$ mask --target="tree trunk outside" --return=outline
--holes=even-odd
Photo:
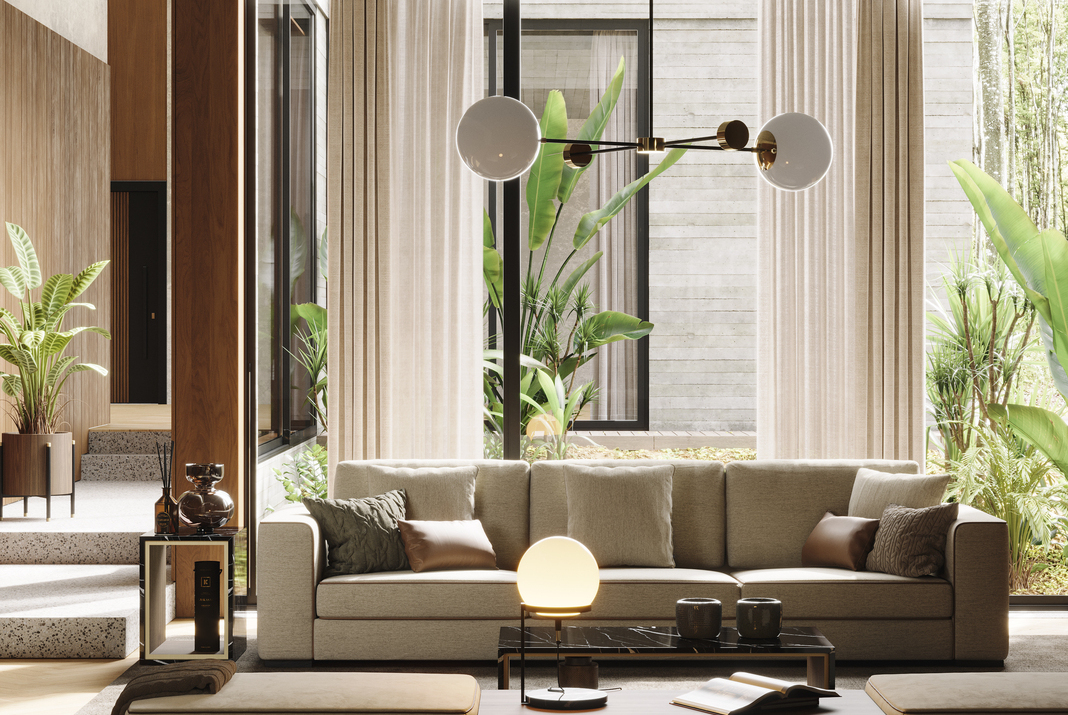
[[[980,97],[980,108],[981,168],[1000,183],[1004,183],[1005,173],[1004,167],[1005,161],[1003,136],[1004,128],[1002,90],[1001,42],[1002,32],[1001,18],[1001,0],[976,0],[974,5],[978,59],[978,73]]]

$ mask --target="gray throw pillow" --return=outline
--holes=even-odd
[[[318,524],[328,545],[328,565],[325,572],[326,576],[372,572],[406,570],[409,566],[397,522],[405,517],[404,492],[399,489],[373,497],[346,500],[305,497],[302,501]]]
[[[958,517],[958,503],[949,503],[918,509],[912,509],[897,505],[889,505],[882,513],[872,550],[867,559],[867,570],[908,577],[916,577],[938,575],[945,563],[944,555],[948,528]]]
[[[569,464],[564,467],[568,520],[567,535],[588,547],[600,567],[632,566],[645,567],[674,567],[671,515],[672,511],[672,479],[674,468],[669,465],[650,467],[587,467]]]
[[[439,521],[468,521],[474,519],[474,502],[475,486],[478,468],[474,466],[438,468],[394,468],[377,465],[367,465],[368,490],[372,493],[383,493],[390,490],[403,489],[406,495],[406,518],[410,520]]]
[[[887,506],[891,504],[917,509],[938,505],[942,502],[944,493],[950,479],[950,475],[925,475],[890,473],[880,472],[861,467],[857,472],[852,491],[847,514],[848,516],[872,519],[879,519]]]

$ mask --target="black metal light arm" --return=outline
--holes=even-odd
[[[573,144],[581,144],[602,146],[614,146],[626,148],[639,148],[638,142],[622,142],[602,141],[571,139],[559,139],[542,137],[539,142],[544,143]]]

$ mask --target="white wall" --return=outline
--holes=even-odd
[[[107,50],[108,22],[108,0],[0,0],[5,1],[104,62],[108,61]]]

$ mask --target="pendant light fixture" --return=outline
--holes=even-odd
[[[833,157],[833,148],[829,132],[816,118],[800,113],[785,113],[772,118],[760,129],[754,146],[748,147],[750,131],[743,121],[735,120],[721,123],[715,135],[673,140],[654,136],[653,82],[653,0],[649,1],[649,93],[648,116],[649,135],[632,142],[579,140],[540,136],[540,128],[532,112],[518,100],[500,96],[488,97],[473,104],[462,117],[457,129],[457,147],[461,157],[470,170],[487,180],[500,181],[516,178],[529,169],[538,155],[539,143],[563,144],[563,159],[572,169],[588,166],[596,154],[633,150],[643,154],[654,154],[677,148],[718,151],[740,151],[753,153],[761,177],[775,188],[788,191],[800,191],[815,185],[826,175]]]

